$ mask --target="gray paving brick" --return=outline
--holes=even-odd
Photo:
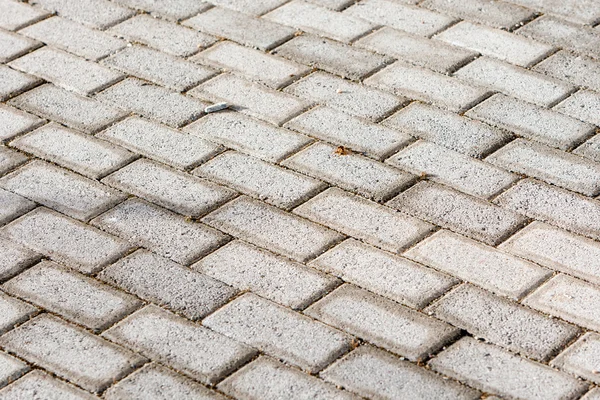
[[[480,286],[495,293],[515,299],[519,299],[529,292],[532,288],[536,287],[550,276],[551,272],[544,268],[493,248],[448,231],[442,230],[421,242],[404,254],[408,258]]]
[[[31,305],[9,296],[3,293],[0,293],[0,310],[2,313],[0,319],[0,332],[4,333],[14,328],[16,325],[26,321],[37,313],[38,309]]]
[[[286,212],[258,201],[242,196],[232,201],[203,218],[202,222],[256,245],[263,247],[301,262],[313,258],[336,242],[342,240],[342,235],[292,214]]]
[[[594,60],[590,58],[582,56],[576,56],[566,51],[562,50],[534,66],[533,70],[576,85],[586,87],[600,92],[600,62]]]
[[[488,198],[496,194],[517,180],[516,176],[492,165],[442,147],[433,143],[424,141],[419,141],[387,159],[386,162],[399,168],[417,175],[424,173],[433,181],[449,185],[463,192],[478,197]]]
[[[339,277],[346,281],[398,302],[416,308],[421,308],[444,293],[457,282],[454,278],[427,268],[403,258],[374,248],[353,239],[349,239],[310,262],[310,266]]]
[[[25,3],[19,1],[7,0],[1,0],[0,5],[3,11],[0,17],[0,27],[10,30],[15,30],[35,22],[49,15],[49,13],[41,9],[32,7]]]
[[[187,0],[169,0],[165,1],[147,0],[117,0],[116,2],[124,6],[148,12],[153,15],[157,15],[175,21],[188,18],[201,12],[209,8],[209,5],[201,1],[199,2],[191,2]]]
[[[124,192],[133,194],[164,207],[179,213],[190,216],[197,216],[205,214],[233,197],[235,193],[230,190],[202,179],[197,178],[183,172],[177,171],[148,160],[140,159],[120,169],[102,180],[102,182],[117,188]]]
[[[3,101],[30,89],[37,85],[42,81],[38,78],[10,68],[6,65],[0,64],[0,82],[2,82],[2,87],[0,87],[0,101]]]
[[[592,0],[585,0],[573,3],[565,2],[558,0],[511,0],[511,2],[519,4],[526,7],[542,11],[546,14],[556,14],[562,17],[581,24],[593,24],[600,21],[600,5],[596,2]]]
[[[229,151],[218,156],[194,170],[194,174],[201,176],[233,188],[238,191],[282,208],[290,209],[324,189],[326,185],[322,182],[243,154],[237,152]],[[173,190],[172,185],[169,190]]]
[[[543,361],[547,360],[570,342],[580,330],[576,327],[548,317],[516,303],[497,296],[471,285],[465,284],[452,291],[426,310],[430,314],[451,324],[465,330],[476,337],[482,337],[490,342],[533,359]]]
[[[169,260],[144,250],[139,250],[103,270],[97,277],[136,295],[145,300],[162,305],[191,319],[199,319],[223,305],[236,291],[223,283],[200,273],[191,270]]]
[[[55,16],[37,23],[19,31],[19,33],[82,57],[93,60],[97,60],[106,56],[126,46],[127,43],[123,39],[116,38],[105,32],[99,31],[61,17]]]
[[[255,350],[199,325],[151,305],[144,308],[122,321],[105,332],[103,336],[132,349],[152,359],[160,362],[203,383],[213,384],[248,361],[256,354]]]
[[[218,113],[210,114],[185,127],[184,130],[194,136],[198,136],[225,146],[271,162],[277,162],[309,143],[310,139],[303,135],[297,134],[288,130],[278,128],[270,124],[265,123],[236,112],[224,111]]]
[[[595,135],[582,144],[572,151],[574,153],[592,160],[596,162],[600,162],[600,135]]]
[[[310,66],[315,67],[351,80],[359,80],[382,67],[391,61],[391,58],[331,40],[308,35],[300,35],[285,43],[273,51],[273,53]]]
[[[179,127],[188,123],[200,117],[207,104],[187,96],[166,89],[160,86],[150,84],[136,78],[128,78],[96,95],[95,97],[105,103],[140,114],[140,115],[174,127]]]
[[[100,392],[115,380],[125,376],[144,361],[143,357],[115,345],[80,328],[64,322],[56,317],[47,314],[43,314],[0,337],[0,342],[5,349],[39,366],[92,392]]]
[[[351,5],[354,1],[352,0],[307,0],[312,3],[316,4],[335,10],[340,10],[345,8]]]
[[[467,155],[478,158],[490,152],[508,140],[509,136],[504,132],[479,122],[418,102],[414,102],[383,121],[383,125],[396,129]]]
[[[422,314],[384,298],[350,285],[344,285],[308,308],[305,313],[324,322],[392,352],[406,357],[413,361],[420,361],[426,358],[458,334],[458,329],[445,323]]]
[[[203,63],[214,67],[233,71],[251,80],[257,81],[275,89],[285,86],[299,77],[304,75],[310,71],[310,68],[282,58],[273,56],[258,50],[245,47],[229,41],[222,41],[192,58],[193,61]]]
[[[574,119],[548,109],[506,96],[497,94],[467,112],[467,116],[478,119],[506,130],[512,131],[521,136],[564,150],[568,149],[580,142],[593,133],[593,126]]]
[[[589,198],[530,179],[525,179],[498,197],[495,202],[501,206],[532,218],[569,230],[578,234],[596,239],[600,239],[600,202]]]
[[[49,375],[39,370],[34,370],[4,389],[0,391],[0,399],[5,400],[25,398],[35,398],[37,395],[46,400],[94,400],[99,398],[82,390],[57,379],[53,378]]]
[[[555,107],[554,109],[560,112],[594,125],[600,126],[600,94],[587,90],[580,90],[569,97]]]
[[[52,85],[47,84],[30,91],[12,100],[9,103],[25,110],[85,132],[92,133],[102,129],[111,123],[123,117],[125,113],[111,106],[103,104],[92,99],[78,95]]]
[[[258,398],[266,400],[284,399],[297,400],[308,398],[318,398],[335,400],[348,399],[357,399],[353,395],[325,382],[267,357],[262,356],[244,367],[220,383],[218,388],[225,393],[238,398]]]
[[[17,274],[38,260],[42,256],[28,249],[5,238],[0,233],[0,280],[3,281]],[[0,321],[0,333],[3,329],[3,325]]]
[[[215,7],[207,11],[185,21],[184,24],[200,31],[237,42],[243,45],[258,48],[262,50],[269,50],[292,37],[294,33],[294,29],[260,18],[256,18],[225,8]]]
[[[548,43],[554,46],[563,48],[596,58],[600,57],[600,48],[596,45],[600,39],[600,32],[591,28],[559,19],[549,16],[542,16],[529,23],[516,32],[539,41]]]
[[[85,326],[95,331],[103,330],[141,306],[141,302],[134,297],[119,291],[107,285],[100,284],[97,280],[86,277],[79,273],[68,269],[49,261],[43,261],[2,285],[3,290],[62,316],[71,321]]]
[[[455,78],[417,67],[413,67],[401,62],[397,62],[365,80],[366,84],[400,95],[430,103],[445,109],[456,112],[464,111],[485,98],[488,94],[488,90],[472,86]]]
[[[471,23],[465,21],[455,25],[435,36],[435,38],[446,42],[456,46],[463,47],[482,54],[488,56],[520,66],[528,67],[540,61],[553,51],[553,47],[549,45],[531,40],[527,38],[505,31]]]
[[[5,176],[0,181],[0,186],[36,202],[47,206],[74,218],[81,220],[88,220],[123,200],[125,195],[97,182],[39,160],[35,160]]]
[[[320,373],[321,377],[339,386],[344,387],[365,397],[379,400],[388,399],[410,400],[417,399],[460,400],[480,398],[479,393],[464,386],[448,380],[424,368],[420,368],[409,362],[370,346],[361,346]]]
[[[600,285],[600,244],[594,241],[536,221],[515,234],[499,247],[504,250],[516,255],[535,262],[548,268],[566,273]]]
[[[41,43],[18,34],[0,29],[0,62],[5,63],[24,54],[41,45]]]
[[[20,377],[24,374],[30,370],[29,366],[21,361],[3,352],[0,352],[0,386],[5,386]]]
[[[0,225],[3,225],[23,214],[29,211],[35,207],[35,203],[19,195],[6,190],[0,189],[0,203],[3,206],[0,210]]]
[[[108,400],[142,400],[147,399],[166,400],[170,399],[189,400],[225,400],[225,397],[191,380],[186,378],[179,374],[153,363],[145,366],[110,388],[105,393],[104,398]]]
[[[420,3],[420,6],[429,8],[445,14],[466,20],[484,24],[494,27],[508,29],[517,26],[521,23],[535,17],[535,11],[510,3],[501,1],[477,0],[427,0]]]
[[[524,300],[524,304],[541,311],[592,330],[598,330],[600,326],[600,313],[598,312],[600,304],[600,289],[596,286],[583,281],[563,274],[558,274],[530,295]]]
[[[430,36],[450,25],[456,19],[421,8],[410,6],[397,1],[389,0],[366,0],[345,10],[344,14],[365,19],[379,25],[386,25],[396,29],[424,36]]]
[[[0,141],[5,140],[33,129],[43,124],[45,122],[37,117],[4,104],[0,104]]]
[[[109,143],[64,127],[52,122],[34,131],[11,142],[11,146],[62,166],[73,170],[93,179],[97,179],[117,169],[133,160],[135,155],[124,149],[113,145]]]
[[[274,124],[280,125],[300,113],[310,105],[310,103],[297,97],[268,88],[263,85],[251,82],[236,76],[228,74],[221,74],[193,89],[189,93],[194,96],[215,102],[227,102],[229,107],[247,115],[261,119]]]
[[[227,241],[227,237],[221,233],[202,224],[187,221],[184,217],[161,208],[136,199],[130,199],[92,221],[96,225],[107,231],[123,237],[131,243],[145,247],[162,256],[183,264],[189,264],[223,244]]]
[[[177,24],[152,17],[144,14],[140,14],[121,23],[110,29],[113,34],[123,37],[131,41],[136,41],[173,55],[185,57],[196,53],[202,48],[207,47],[216,42],[218,40],[211,36]]]
[[[365,241],[370,244],[392,252],[398,252],[425,236],[433,228],[430,224],[398,212],[386,207],[332,187],[295,209],[295,213]]]
[[[474,52],[434,40],[430,40],[417,35],[411,34],[393,29],[389,27],[385,27],[375,32],[356,41],[353,45],[360,47],[406,61],[419,66],[431,69],[438,72],[445,73],[454,71],[474,58],[478,54]]]
[[[580,399],[582,400],[596,400],[600,399],[600,388],[596,387],[586,393],[587,394]]]
[[[230,285],[242,291],[249,290],[280,304],[296,309],[304,308],[340,283],[337,279],[281,257],[241,241],[233,241],[204,258],[192,266],[192,268]]]
[[[284,126],[323,140],[336,144],[345,146],[354,151],[363,152],[370,156],[381,159],[407,144],[411,137],[404,133],[371,123],[325,106],[319,106],[302,114],[288,122]]]
[[[465,382],[470,385],[489,393],[511,398],[544,399],[570,399],[582,394],[588,388],[584,383],[569,375],[556,371],[549,367],[509,353],[493,345],[483,343],[469,337],[465,337],[428,363],[435,370]]]
[[[203,324],[216,331],[251,346],[291,364],[296,365],[310,373],[318,372],[350,348],[351,337],[335,329],[255,295],[248,293],[231,302],[208,317],[204,319]]]
[[[314,101],[355,116],[364,118],[373,121],[378,121],[403,104],[406,100],[378,90],[359,84],[353,83],[335,76],[318,71],[287,87],[285,91],[294,95]]]
[[[551,365],[589,380],[597,384],[600,383],[600,378],[597,372],[597,366],[600,360],[600,335],[592,332],[588,332],[575,343],[569,347],[553,360],[552,359]]]
[[[387,199],[394,195],[413,181],[414,176],[390,166],[356,154],[340,154],[335,146],[320,142],[305,149],[282,162],[284,166],[294,169],[342,188],[379,201]]]
[[[0,176],[28,160],[28,157],[21,153],[8,148],[8,147],[0,145]]]
[[[78,0],[76,3],[69,0],[33,0],[32,4],[38,5],[47,10],[58,14],[67,18],[95,28],[104,29],[130,17],[135,13],[133,11],[106,0]]]
[[[123,255],[130,247],[122,240],[45,208],[39,208],[2,229],[2,233],[10,239],[47,256],[51,259],[78,269],[84,273],[94,273]]]
[[[362,19],[351,16],[345,13],[340,13],[300,0],[293,0],[263,16],[263,18],[285,25],[287,25],[317,35],[326,37],[348,43],[363,35],[374,28],[374,25]]]
[[[255,16],[258,16],[266,13],[274,9],[287,2],[287,0],[263,0],[259,2],[251,0],[208,0],[212,4],[227,8]]]

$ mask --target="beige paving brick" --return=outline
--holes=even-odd
[[[469,21],[485,24],[494,27],[508,29],[516,26],[525,21],[529,20],[535,16],[535,11],[527,8],[521,7],[517,5],[502,1],[476,0],[427,0],[420,3],[420,6],[429,8],[439,12]]]
[[[31,130],[43,124],[44,121],[35,116],[4,104],[0,104],[0,140],[5,140],[20,134]]]
[[[5,63],[22,55],[42,45],[40,42],[31,39],[22,35],[22,31],[18,34],[0,29],[0,62]]]
[[[258,16],[266,13],[278,7],[287,2],[287,0],[263,0],[259,2],[251,0],[210,0],[210,3],[223,7],[238,11],[249,15]]]
[[[5,146],[0,145],[0,175],[4,174],[27,161],[28,157],[22,153],[9,148]]]
[[[586,158],[592,160],[596,162],[600,162],[600,135],[594,135],[589,139],[573,150],[572,153],[577,154]]]
[[[18,1],[10,0],[1,0],[0,5],[3,11],[0,18],[0,27],[10,30],[16,30],[20,28],[33,23],[49,15],[49,13],[43,10]]]
[[[42,82],[39,78],[19,71],[11,68],[1,63],[0,68],[0,79],[3,83],[2,87],[0,87],[0,101],[3,101],[26,91],[36,86]]]
[[[23,246],[5,238],[0,233],[0,280],[4,281],[16,275],[40,259],[41,255]],[[2,330],[2,325],[0,322],[0,333]]]
[[[23,362],[3,352],[0,352],[0,385],[5,386],[10,383],[19,378],[30,370],[29,366]]]
[[[600,382],[600,378],[597,373],[597,366],[599,362],[600,348],[600,336],[596,333],[588,332],[565,350],[550,363],[553,366],[582,377],[597,384]],[[586,395],[585,399],[589,398]]]
[[[12,220],[29,211],[35,207],[35,203],[20,195],[4,189],[0,189],[0,202],[3,206],[0,210],[0,225],[4,225]]]
[[[29,304],[15,298],[7,295],[4,293],[0,293],[0,308],[2,315],[0,318],[0,331],[3,334],[12,329],[17,325],[26,321],[38,312],[37,308]]]
[[[600,94],[587,90],[580,90],[567,98],[556,106],[555,110],[586,122],[597,126],[600,125]]]
[[[565,2],[558,0],[510,0],[513,2],[529,8],[539,10],[546,14],[554,14],[581,24],[587,24],[592,25],[600,21],[600,5],[596,2],[592,0],[585,0],[573,3]]]
[[[588,57],[574,55],[566,51],[562,50],[534,66],[533,70],[576,85],[586,87],[600,92],[600,62]]]
[[[117,0],[116,2],[124,6],[148,12],[153,15],[157,15],[175,21],[188,18],[209,8],[209,5],[203,2],[190,2],[186,0],[168,0],[164,1],[146,0]]]
[[[133,10],[127,9],[107,0],[81,0],[74,2],[67,0],[35,0],[34,3],[42,8],[78,22],[95,28],[104,29],[130,17],[134,14]]]
[[[47,374],[39,370],[34,370],[9,386],[0,391],[0,399],[5,400],[19,398],[32,398],[35,396],[42,396],[49,400],[97,400],[97,397],[74,386],[54,378]]]

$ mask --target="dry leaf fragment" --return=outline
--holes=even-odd
[[[346,155],[351,154],[351,150],[343,146],[338,146],[335,151],[335,154],[340,155]]]

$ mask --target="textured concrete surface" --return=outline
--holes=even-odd
[[[413,400],[495,399],[600,400],[600,2],[596,0],[0,0],[0,400],[165,400],[182,399],[297,400],[362,399]]]

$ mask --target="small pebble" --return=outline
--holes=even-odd
[[[220,102],[222,103],[217,103],[206,107],[204,110],[204,112],[208,114],[209,113],[216,112],[221,110],[226,109],[229,107],[228,103],[224,102]]]

